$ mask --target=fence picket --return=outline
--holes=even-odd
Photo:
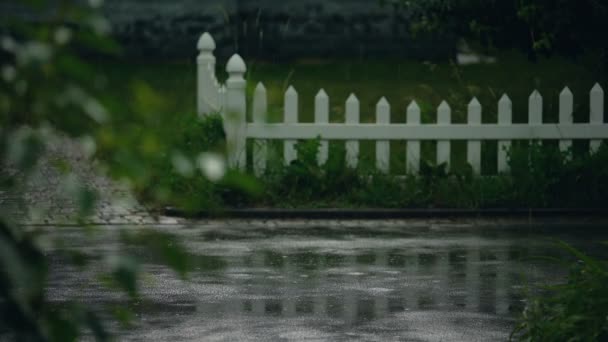
[[[533,90],[535,91],[530,95],[529,100],[529,123],[538,125],[542,124],[543,120],[543,100],[541,94],[537,90]]]
[[[322,88],[318,93],[315,98],[315,123],[325,124],[329,122],[329,98],[326,92]],[[319,149],[317,157],[318,165],[323,165],[327,162],[328,158],[329,148],[329,144],[327,140],[321,140]]]
[[[267,101],[267,90],[261,82],[255,88],[253,100],[253,110],[252,114],[254,123],[266,123],[268,106]],[[258,177],[262,176],[266,170],[268,155],[268,141],[263,139],[254,140],[253,149],[253,158],[254,174]]]
[[[284,103],[284,123],[298,123],[298,94],[294,87],[290,86],[285,94]],[[290,165],[293,161],[297,159],[297,152],[294,146],[297,144],[297,140],[284,140],[284,161],[286,165]]]
[[[595,124],[603,124],[604,120],[604,92],[601,86],[597,82],[592,89],[590,95],[590,123]],[[592,153],[597,152],[602,142],[601,140],[592,140],[590,143],[590,149]]]
[[[574,101],[573,94],[569,88],[570,87],[565,87],[563,91],[560,93],[559,102],[559,120],[560,124],[573,124]],[[572,146],[572,140],[560,140],[559,146],[561,151],[564,152],[568,151]]]
[[[498,106],[498,124],[501,125],[508,126],[512,125],[512,102],[508,95],[504,94],[500,100]],[[498,173],[505,173],[509,171],[508,152],[511,147],[511,141],[507,140],[503,140],[498,142]]]
[[[437,165],[446,164],[448,169],[450,165],[451,149],[451,144],[449,140],[437,140]],[[449,105],[446,101],[443,101],[438,108],[437,115],[438,115],[437,124],[440,125],[451,125],[451,109]]]
[[[407,173],[418,175],[420,168],[420,156],[421,144],[419,140],[407,140]],[[416,101],[412,101],[407,110],[407,125],[420,125],[421,121],[421,110]]]
[[[351,94],[346,102],[346,124],[354,125],[359,124],[360,120],[360,103],[355,94]],[[357,168],[358,164],[359,154],[359,140],[347,140],[346,143],[346,163],[348,167],[353,168]]]
[[[378,170],[384,173],[389,173],[390,169],[390,141],[386,140],[381,140],[376,142],[376,166]],[[385,97],[382,97],[378,103],[376,107],[376,124],[390,124],[390,112],[391,108],[389,103]]]
[[[481,174],[481,140],[471,140],[467,142],[467,154],[468,162],[471,166],[475,175]],[[473,98],[468,107],[468,125],[481,125],[482,107],[477,98]]]

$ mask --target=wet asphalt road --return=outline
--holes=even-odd
[[[531,284],[557,283],[564,279],[566,270],[529,258],[533,256],[551,256],[560,254],[550,239],[565,240],[585,250],[592,251],[597,247],[592,242],[602,240],[597,231],[592,239],[576,229],[540,232],[533,228],[491,227],[445,223],[406,222],[384,226],[380,223],[369,224],[360,222],[344,226],[327,223],[311,223],[300,226],[242,222],[238,223],[208,223],[190,226],[174,226],[158,228],[174,232],[194,255],[194,268],[187,281],[181,281],[174,272],[159,263],[146,249],[135,248],[128,250],[142,260],[144,274],[140,283],[142,299],[132,306],[137,316],[136,326],[130,330],[114,328],[119,340],[151,341],[506,341],[524,304],[523,290]],[[95,306],[126,306],[125,296],[100,286],[95,274],[102,266],[93,271],[79,272],[65,264],[59,257],[52,257],[52,273],[48,294],[57,304],[70,300]],[[117,242],[118,228],[102,227],[93,238],[77,231],[67,229],[51,234],[91,253],[113,251],[122,253]]]

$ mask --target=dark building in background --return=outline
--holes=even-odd
[[[389,2],[382,7],[379,0],[105,0],[103,10],[112,24],[114,35],[121,42],[128,57],[164,58],[192,58],[196,53],[196,42],[201,32],[210,31],[218,44],[217,56],[225,57],[237,50],[246,57],[279,60],[298,58],[314,58],[337,57],[360,58],[387,57],[429,59],[444,59],[452,56],[455,50],[455,38],[428,34],[411,35],[409,14]],[[1,2],[0,10],[4,15],[17,15],[21,11],[9,3]]]

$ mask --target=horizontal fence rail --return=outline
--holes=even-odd
[[[299,94],[292,85],[284,93],[283,123],[267,123],[268,103],[266,87],[260,82],[254,90],[252,106],[252,123],[246,122],[247,105],[246,98],[246,64],[238,54],[229,59],[226,69],[229,76],[225,85],[220,85],[215,75],[214,41],[206,32],[199,41],[200,54],[197,60],[199,67],[198,103],[200,116],[213,111],[222,112],[227,140],[228,162],[232,167],[246,169],[246,139],[253,139],[252,159],[254,173],[259,176],[264,174],[268,161],[269,140],[283,140],[283,163],[289,164],[298,158],[296,147],[298,140],[321,138],[317,159],[319,165],[325,164],[329,157],[329,140],[341,140],[345,142],[346,166],[356,168],[359,163],[360,141],[376,141],[376,167],[380,172],[390,173],[391,141],[407,141],[407,173],[415,174],[419,173],[421,158],[421,141],[436,141],[436,164],[450,164],[452,141],[467,141],[467,161],[477,175],[481,173],[482,141],[498,141],[497,161],[498,173],[509,172],[508,151],[514,140],[557,140],[561,151],[566,151],[571,148],[574,140],[589,140],[591,153],[598,150],[603,140],[608,138],[608,125],[604,123],[604,91],[598,83],[589,92],[590,115],[588,123],[573,123],[574,95],[567,86],[559,95],[559,123],[543,123],[544,112],[542,95],[537,91],[533,91],[528,100],[528,123],[513,123],[513,107],[511,99],[505,94],[497,103],[498,123],[482,123],[484,109],[477,99],[473,98],[467,108],[467,123],[452,124],[452,109],[445,100],[439,105],[436,112],[436,124],[421,124],[421,109],[414,100],[407,108],[407,120],[405,124],[391,124],[391,105],[385,97],[381,98],[376,105],[376,123],[360,123],[360,101],[354,93],[345,100],[345,123],[329,123],[330,97],[322,88],[314,98],[314,123],[298,123]]]
[[[247,137],[257,139],[274,139],[278,140],[295,139],[313,139],[318,138],[332,140],[347,140],[351,139],[362,140],[487,140],[559,140],[566,139],[570,140],[585,139],[608,139],[608,129],[607,125],[581,124],[570,125],[558,124],[543,124],[539,125],[515,124],[507,126],[496,124],[470,125],[464,124],[438,125],[378,124],[321,124],[309,123],[287,124],[268,124],[252,123],[247,125]]]

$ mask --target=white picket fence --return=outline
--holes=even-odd
[[[604,91],[598,83],[590,91],[590,123],[573,123],[574,97],[568,86],[561,92],[559,102],[559,123],[543,123],[543,99],[539,91],[534,91],[529,98],[529,121],[525,124],[512,124],[513,111],[511,99],[505,93],[498,103],[498,122],[494,124],[482,124],[482,106],[475,97],[468,105],[468,119],[466,124],[451,124],[451,108],[445,100],[437,108],[437,124],[421,124],[421,109],[414,100],[407,109],[407,124],[390,124],[391,107],[386,98],[380,99],[376,107],[376,124],[360,124],[360,104],[358,98],[352,93],[345,102],[346,113],[344,125],[329,123],[329,96],[322,88],[315,97],[314,123],[298,123],[298,93],[292,86],[287,89],[284,99],[284,123],[267,123],[268,106],[266,89],[262,83],[257,85],[253,96],[252,113],[253,122],[247,123],[246,81],[244,77],[247,65],[237,53],[228,60],[226,69],[229,76],[224,86],[220,84],[215,75],[214,41],[210,34],[204,33],[198,43],[200,54],[198,58],[198,112],[200,116],[212,112],[220,112],[223,116],[228,148],[228,162],[231,167],[246,169],[246,139],[255,139],[252,158],[254,173],[259,176],[265,172],[268,160],[268,140],[284,140],[284,160],[287,165],[297,158],[296,144],[298,140],[321,137],[322,141],[317,160],[320,165],[328,160],[328,140],[344,140],[346,145],[346,162],[348,167],[354,168],[358,165],[360,140],[376,140],[376,165],[379,171],[389,172],[391,154],[390,141],[407,141],[407,173],[418,174],[420,165],[421,151],[421,141],[437,141],[437,164],[450,163],[451,141],[467,141],[467,161],[478,175],[481,171],[481,141],[498,141],[498,172],[509,172],[507,154],[512,140],[559,140],[561,150],[568,150],[575,139],[590,140],[591,153],[599,148],[603,139],[608,139],[608,125],[604,123]]]

